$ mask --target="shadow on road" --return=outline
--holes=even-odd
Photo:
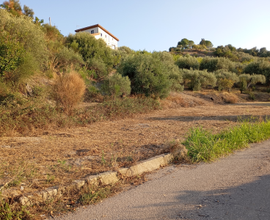
[[[226,219],[230,220],[234,219],[243,220],[254,220],[258,219],[263,220],[270,220],[270,175],[259,176],[258,179],[252,182],[235,187],[224,189],[209,191],[185,191],[175,192],[177,202],[161,203],[149,205],[149,207],[165,207],[173,214],[167,219],[190,219],[194,220],[209,219]],[[157,213],[157,215],[162,216],[162,213]]]

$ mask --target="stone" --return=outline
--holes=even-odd
[[[173,158],[173,155],[169,154],[163,154],[150,159],[144,161],[127,169],[127,170],[122,169],[121,168],[119,172],[123,175],[127,176],[128,177],[139,175],[145,172],[150,172],[168,164]]]
[[[110,172],[112,171],[102,173],[97,175],[92,175],[88,176],[83,180],[74,180],[72,184],[68,187],[59,188],[58,186],[52,187],[40,192],[20,197],[19,202],[24,206],[28,206],[42,202],[61,196],[64,191],[69,189],[75,186],[79,190],[86,184],[90,185],[94,185],[98,186],[100,182],[105,185],[112,184],[116,183],[119,179],[117,175],[119,173],[124,176],[130,177],[139,175],[145,172],[149,172],[159,168],[168,164],[173,158],[173,154],[163,154],[147,160],[140,163],[129,168],[121,168],[116,172]]]
[[[85,185],[86,181],[84,180],[75,180],[74,179],[73,184],[77,190],[79,190]]]
[[[23,207],[24,206],[30,206],[31,204],[30,200],[26,197],[24,196],[22,196],[22,198],[21,196],[19,200]]]
[[[98,175],[98,177],[102,184],[106,185],[115,183],[120,180],[118,179],[117,175],[117,172],[104,172],[106,173],[102,173]]]
[[[85,181],[86,181],[88,185],[98,185],[98,175],[89,175],[91,176],[87,176],[85,179]]]
[[[25,87],[27,95],[29,96],[33,96],[33,92],[32,89],[28,83],[27,83]]]

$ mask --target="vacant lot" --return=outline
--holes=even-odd
[[[269,116],[270,104],[261,102],[249,102],[234,104],[217,104],[198,97],[194,97],[187,93],[182,95],[184,101],[192,107],[169,108],[164,110],[156,111],[150,114],[141,115],[128,119],[97,123],[84,127],[53,131],[46,131],[41,135],[33,137],[9,137],[1,138],[0,143],[0,186],[4,184],[10,186],[8,191],[18,189],[15,193],[20,194],[36,190],[40,190],[53,185],[64,185],[75,179],[79,179],[89,175],[95,174],[109,170],[116,170],[120,167],[128,166],[144,159],[169,151],[167,146],[170,141],[177,139],[184,140],[190,128],[198,126],[217,132],[232,126],[234,126],[242,120],[252,120],[255,116],[263,119]]]

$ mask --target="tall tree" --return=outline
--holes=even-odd
[[[19,0],[11,0],[7,1],[3,2],[4,3],[0,5],[1,7],[2,8],[6,10],[12,14],[16,16],[19,16],[23,14],[21,6]]]
[[[203,45],[207,47],[208,48],[212,48],[213,46],[212,42],[208,40],[206,40],[203,38],[202,37],[200,44],[201,45]]]
[[[32,18],[34,23],[37,24],[41,25],[44,21],[42,18],[41,20],[37,17],[34,18],[34,13],[33,9],[32,9],[25,5],[23,6],[23,10],[21,5],[19,1],[20,0],[9,0],[4,2],[2,3],[4,4],[0,4],[0,8],[2,8],[4,9],[15,16],[19,16],[24,15]]]
[[[182,40],[178,42],[177,47],[181,47],[183,49],[187,49],[189,46],[189,42],[190,42],[187,38],[183,38]]]

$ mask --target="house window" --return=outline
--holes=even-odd
[[[100,34],[101,36],[102,38],[102,33]]]
[[[94,30],[91,30],[91,34],[94,34]]]

